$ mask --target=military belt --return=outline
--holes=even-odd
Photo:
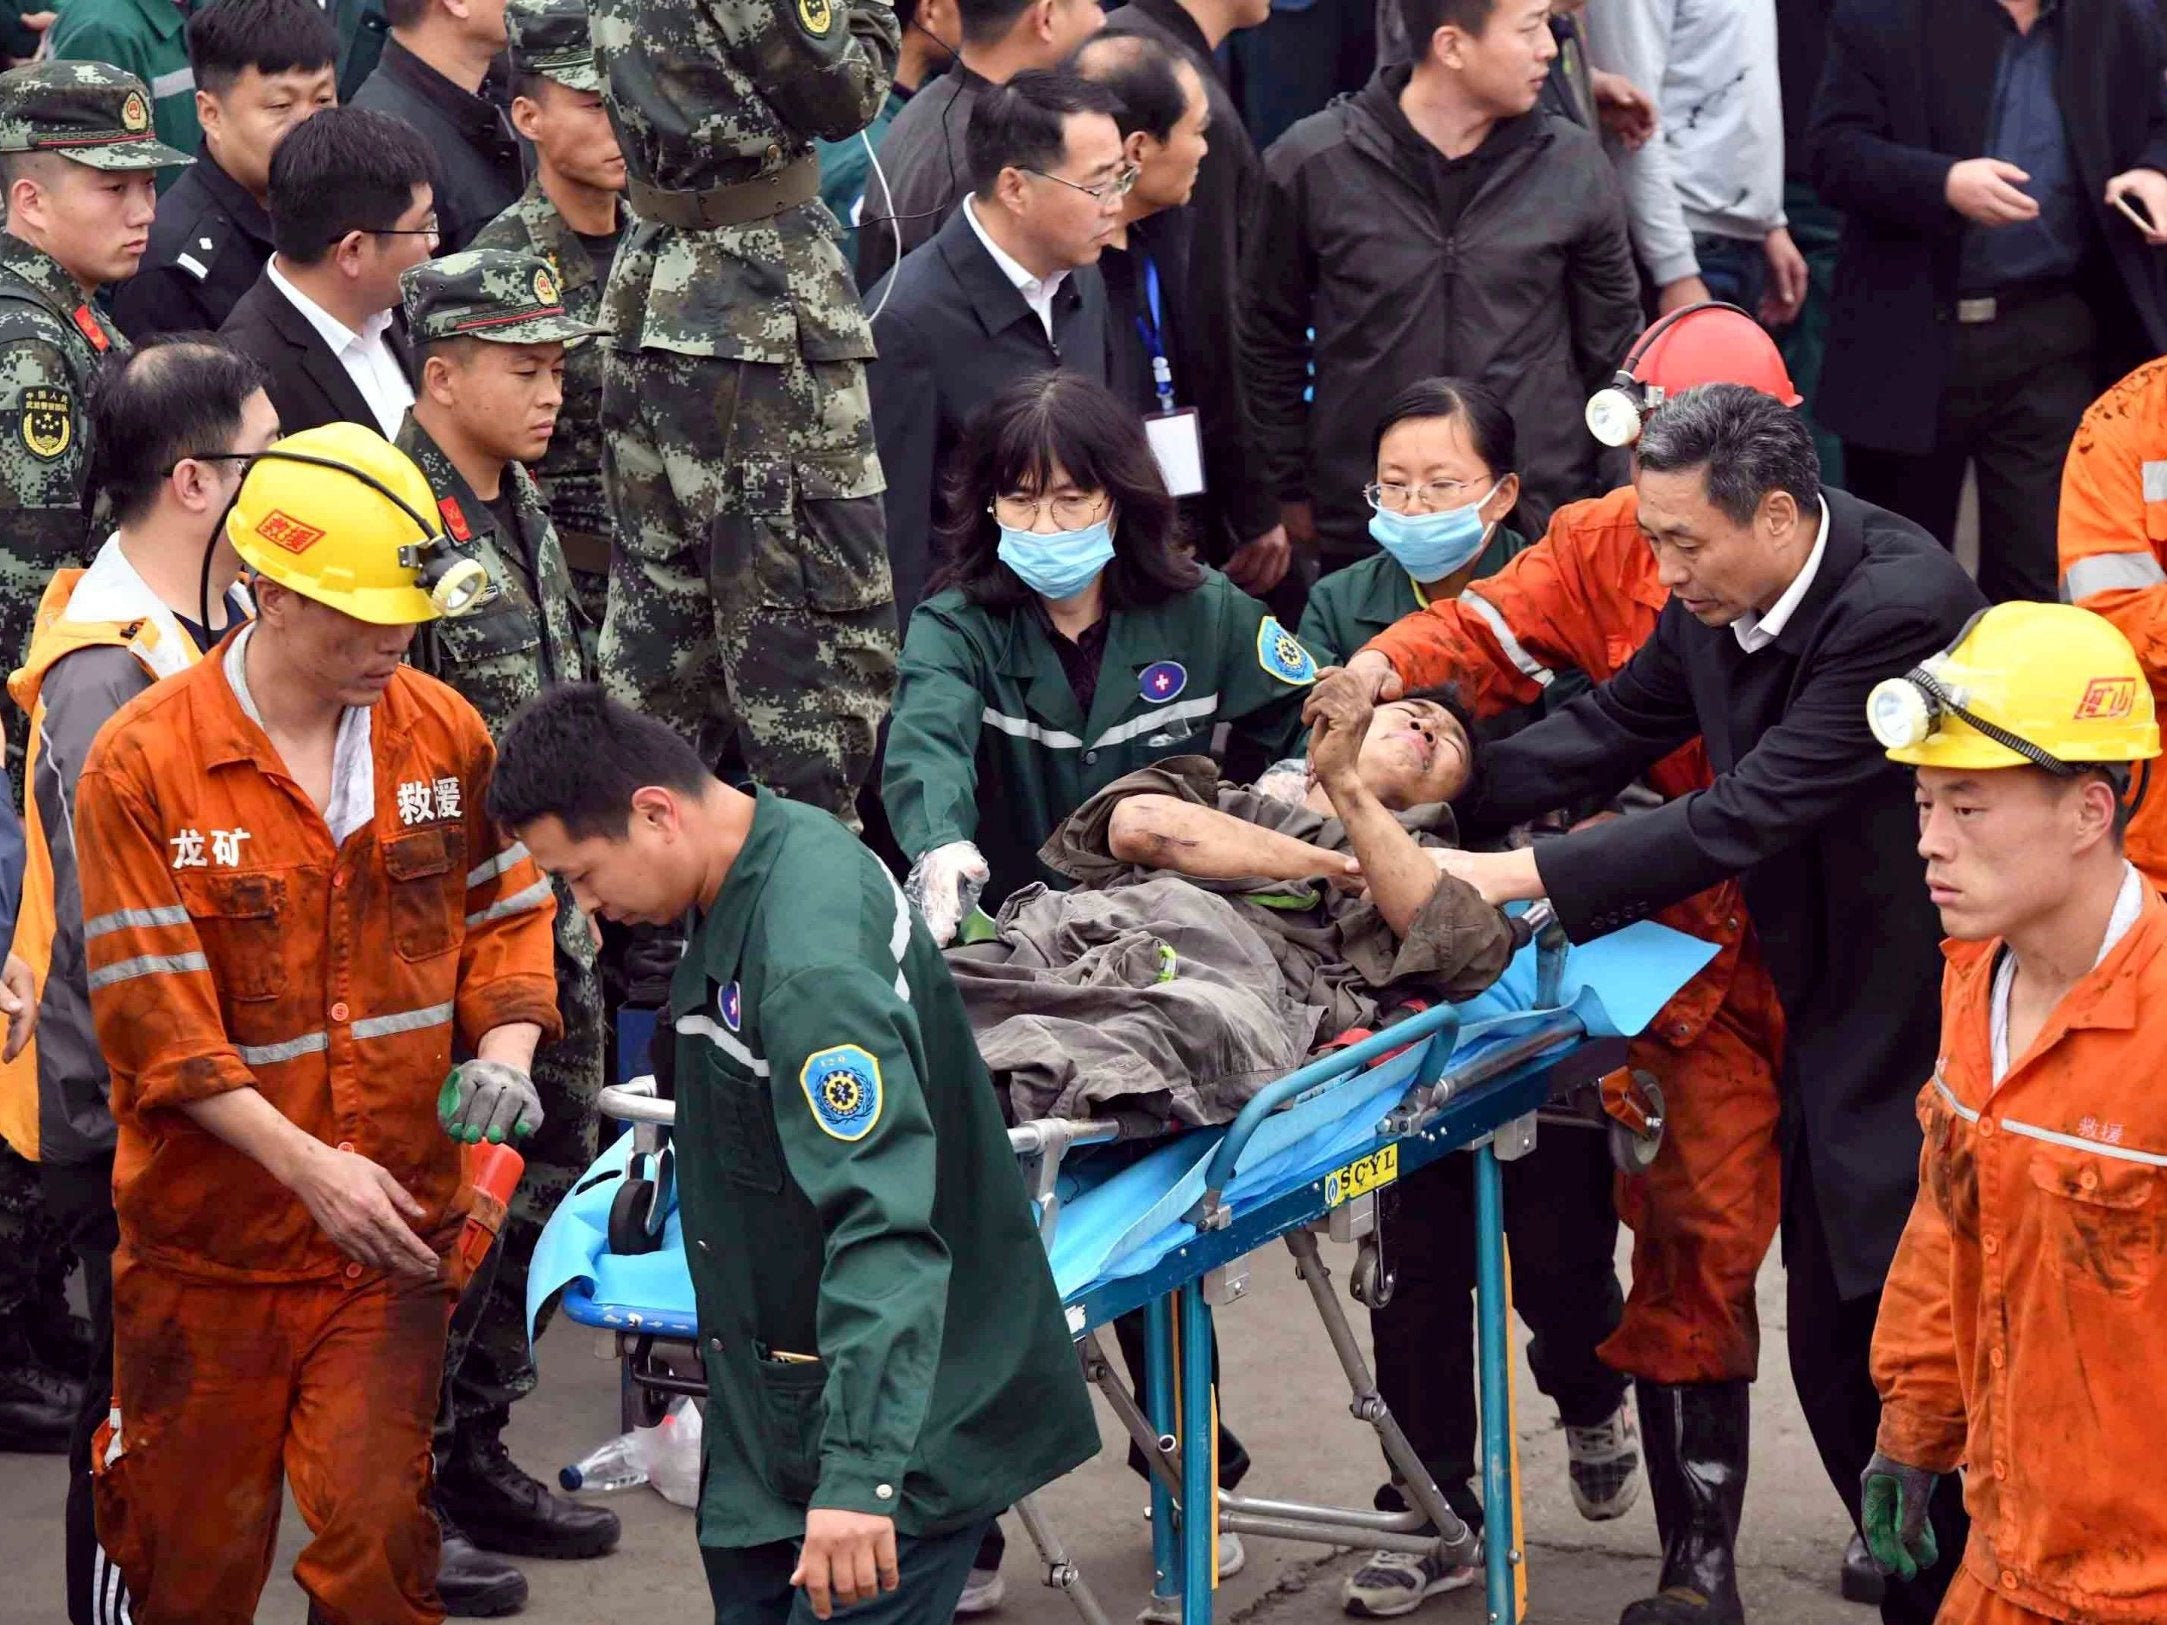
[[[611,544],[608,534],[559,527],[557,533],[561,550],[570,569],[588,574],[607,575],[610,567]]]
[[[820,179],[817,157],[809,154],[773,174],[699,191],[673,191],[654,188],[634,179],[628,183],[628,202],[638,218],[686,230],[699,230],[746,224],[765,219],[818,198]]]

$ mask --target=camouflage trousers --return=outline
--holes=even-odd
[[[646,350],[607,355],[603,399],[604,475],[619,528],[598,661],[611,695],[671,724],[717,769],[737,765],[770,790],[828,809],[856,829],[855,795],[868,773],[894,684],[898,635],[866,384],[858,361],[765,363]]]
[[[525,1159],[524,1173],[511,1201],[486,1290],[471,1289],[454,1316],[446,1361],[450,1415],[439,1422],[499,1421],[510,1404],[533,1390],[537,1381],[526,1325],[526,1282],[534,1250],[545,1220],[594,1160],[598,1150],[597,1098],[604,1081],[605,1017],[596,950],[587,936],[588,923],[558,882],[557,1002],[565,1027],[565,1037],[538,1050],[532,1072],[544,1113],[543,1127],[519,1147]]]
[[[12,1147],[0,1142],[0,1328],[12,1327],[44,1314],[65,1318],[65,1285],[76,1259],[45,1209],[38,1166],[18,1154]]]

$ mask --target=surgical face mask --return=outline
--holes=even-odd
[[[1492,527],[1483,521],[1479,511],[1501,485],[1501,479],[1483,496],[1464,506],[1435,512],[1401,513],[1379,508],[1373,512],[1369,525],[1370,534],[1416,581],[1433,582],[1449,576],[1477,557],[1487,542]]]
[[[1109,516],[1080,529],[1043,534],[1002,524],[997,555],[1031,590],[1050,600],[1066,600],[1086,590],[1115,556]]]

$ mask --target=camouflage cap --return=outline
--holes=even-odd
[[[401,280],[404,307],[413,341],[419,345],[463,336],[501,343],[535,343],[583,338],[597,331],[566,312],[556,272],[540,257],[503,250],[471,249],[419,264],[405,272]]]
[[[189,164],[193,158],[157,140],[153,132],[151,100],[145,83],[135,75],[101,62],[45,60],[0,73],[0,153],[52,152],[94,168],[112,171],[140,170]]]
[[[510,0],[505,13],[513,71],[541,75],[575,90],[599,93],[603,87],[591,40],[586,0]]]

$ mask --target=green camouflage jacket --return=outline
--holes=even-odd
[[[127,353],[128,341],[56,262],[18,237],[0,231],[0,511],[4,511],[4,557],[16,565],[39,564],[43,569],[36,582],[0,581],[0,594],[28,593],[32,606],[52,568],[88,564],[91,527],[82,502],[90,459],[87,387],[107,353]]]
[[[696,192],[772,174],[812,155],[815,139],[840,140],[866,127],[880,110],[890,89],[901,34],[888,0],[594,0],[591,26],[610,111],[633,181],[662,190]],[[811,361],[864,360],[875,354],[871,333],[840,250],[836,223],[816,198],[767,219],[699,232],[637,222],[621,246],[605,299],[604,321],[616,346],[780,364],[799,356]]]

